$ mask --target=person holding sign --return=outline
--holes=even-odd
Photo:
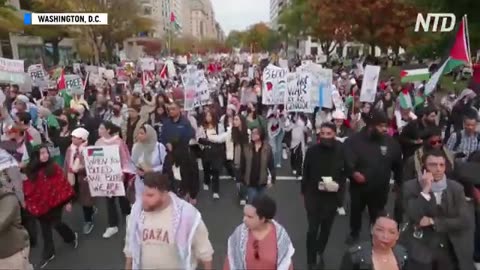
[[[100,137],[94,146],[108,146],[113,145],[118,146],[118,150],[122,169],[124,176],[124,180],[132,178],[136,172],[130,159],[130,154],[127,146],[123,140],[119,136],[121,129],[109,121],[104,121],[99,127],[98,133]],[[117,198],[119,203],[122,214],[126,216],[130,214],[130,204],[125,196],[119,196],[121,197],[107,197],[106,199],[107,205],[108,227],[103,235],[104,238],[109,238],[118,232],[119,219],[115,202]]]

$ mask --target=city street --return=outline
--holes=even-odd
[[[56,258],[48,265],[47,269],[119,269],[124,267],[123,246],[125,226],[125,222],[121,225],[119,233],[110,239],[103,239],[102,235],[107,225],[107,220],[104,200],[97,199],[98,212],[95,218],[95,227],[92,233],[87,236],[80,234],[79,248],[74,251],[70,246],[63,244],[59,237],[55,234],[56,251]],[[214,269],[221,269],[227,252],[227,239],[237,225],[242,222],[242,209],[235,198],[235,184],[230,180],[221,180],[221,187],[220,200],[214,202],[209,191],[201,191],[199,197],[199,208],[210,234],[210,239],[215,250],[214,259]],[[300,194],[299,182],[288,176],[287,172],[279,172],[283,176],[269,192],[276,199],[278,208],[276,220],[285,226],[293,242],[295,249],[294,263],[295,269],[306,269],[306,249],[305,244],[307,224],[305,212]],[[348,228],[348,216],[337,216],[326,252],[325,257],[327,269],[338,269],[343,254],[346,248],[344,243]],[[81,209],[77,206],[72,213],[66,213],[65,220],[77,231],[81,231],[82,221]],[[38,247],[32,250],[31,263],[39,263],[41,251]],[[368,235],[365,228],[363,238],[367,239]]]

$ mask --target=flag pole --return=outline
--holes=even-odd
[[[465,14],[464,17],[464,28],[466,39],[466,44],[470,67],[473,67],[472,62],[471,54],[470,49],[469,33],[467,19],[467,14]]]

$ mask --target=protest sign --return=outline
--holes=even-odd
[[[196,92],[197,100],[195,104],[196,107],[201,106],[208,105],[211,103],[211,99],[210,95],[208,82],[206,78],[203,70],[197,70],[195,76]]]
[[[282,68],[288,69],[289,65],[288,60],[284,59],[279,59],[279,66]]]
[[[47,85],[47,75],[43,68],[43,65],[41,64],[36,64],[28,67],[28,71],[27,72],[34,83],[38,86]]]
[[[283,104],[285,92],[287,87],[286,76],[288,71],[270,64],[264,68],[262,79],[262,104],[266,105],[270,105]]]
[[[155,69],[155,59],[153,58],[141,58],[139,59],[140,65],[140,67],[142,71],[154,71]]]
[[[361,89],[360,98],[360,102],[364,102],[373,103],[375,100],[377,89],[378,81],[380,73],[380,66],[377,66],[367,65],[364,70],[364,75]]]
[[[77,75],[73,74],[75,75],[65,75],[65,88],[68,94],[72,96],[75,95],[83,95],[84,93],[83,82],[81,78]]]
[[[331,109],[333,107],[332,100],[332,79],[333,73],[331,69],[322,69],[317,71],[317,73],[313,73],[315,80],[313,83],[314,90],[318,89],[318,96],[311,96],[313,100],[316,97],[318,97],[318,103],[316,100],[312,101],[312,105],[317,106],[321,108],[327,108]]]
[[[301,112],[310,113],[314,111],[311,108],[310,101],[311,103],[309,89],[312,88],[311,84],[313,75],[311,73],[303,72],[298,72],[296,73],[289,73],[287,76],[287,90],[285,93],[285,108],[287,112]]]
[[[184,110],[187,111],[193,110],[195,108],[196,98],[197,97],[196,92],[196,81],[195,83],[196,68],[193,66],[188,66],[187,69],[186,73],[182,75],[182,80],[184,84]]]
[[[73,66],[73,72],[76,74],[80,74],[81,72],[81,67],[80,63],[74,63]]]
[[[98,74],[99,70],[97,66],[89,65],[87,66],[85,66],[85,72],[87,73],[91,73]]]
[[[84,149],[83,154],[85,161],[85,167],[87,174],[87,180],[89,185],[91,196],[98,197],[125,196],[125,190],[123,182],[123,174],[121,166],[121,162],[118,145],[112,145],[108,146],[91,146]]]
[[[22,84],[25,82],[24,63],[24,60],[14,60],[0,57],[0,82],[5,82],[9,83]]]
[[[253,67],[249,67],[248,70],[248,78],[249,80],[253,80],[255,75],[255,68]]]
[[[239,74],[243,72],[243,65],[241,64],[236,64],[234,67],[234,74]]]

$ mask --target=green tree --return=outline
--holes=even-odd
[[[127,38],[132,37],[142,32],[148,32],[152,29],[154,22],[148,18],[140,16],[141,12],[139,2],[128,0],[111,0],[107,1],[89,0],[74,0],[78,10],[83,12],[102,13],[108,13],[108,25],[94,25],[77,27],[91,45],[95,53],[95,62],[99,62],[101,57],[101,53],[104,49],[106,53],[106,61],[113,61],[113,52],[116,44],[123,42]]]
[[[236,48],[242,47],[244,42],[246,32],[238,31],[234,30],[230,32],[226,39],[225,44],[226,42],[227,47],[233,48],[237,47]]]
[[[46,25],[30,25],[25,27],[25,33],[34,36],[38,36],[42,38],[44,44],[50,43],[52,46],[52,56],[53,64],[56,65],[60,62],[59,51],[59,43],[65,38],[74,36],[73,29],[74,28],[66,26]],[[31,6],[33,12],[44,13],[42,12],[55,13],[70,12],[75,9],[73,4],[75,0],[33,0]]]
[[[10,32],[20,32],[23,28],[23,22],[19,16],[18,11],[15,7],[9,5],[7,0],[0,0],[0,35],[4,36]]]

